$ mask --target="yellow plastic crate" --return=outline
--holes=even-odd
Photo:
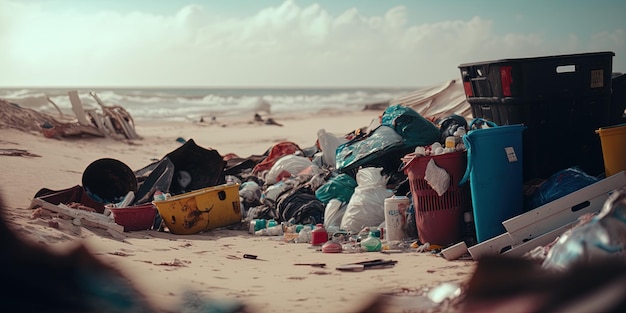
[[[221,227],[232,225],[241,222],[242,217],[241,212],[241,205],[239,195],[239,184],[226,184],[204,188],[172,197],[166,200],[153,202],[167,227],[171,233],[183,235],[188,234],[193,234]]]

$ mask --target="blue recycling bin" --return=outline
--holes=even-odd
[[[477,239],[479,243],[505,233],[505,229],[501,222],[523,213],[523,166],[522,135],[526,127],[520,123],[519,125],[507,125],[471,130],[462,138],[467,150],[468,158],[466,171],[461,183],[465,183],[469,181]]]

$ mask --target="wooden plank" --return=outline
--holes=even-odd
[[[94,227],[104,229],[114,238],[119,240],[123,240],[127,238],[126,237],[123,233],[123,226],[121,231],[118,227],[109,227],[105,228],[98,224],[88,220],[82,219],[81,218],[81,223],[89,227]],[[122,225],[115,224],[115,225],[120,226]]]
[[[95,109],[85,109],[87,110],[83,110],[86,112],[87,116],[91,117],[95,123],[98,130],[104,134],[104,136],[109,137],[109,135],[102,121],[102,117],[97,113]]]
[[[136,132],[134,128],[129,122],[124,119],[124,117],[120,117],[120,121],[124,128],[127,135],[128,139],[140,139],[140,137]]]
[[[90,94],[102,108],[104,116],[105,116],[109,119],[108,122],[110,125],[106,125],[111,128],[113,132],[117,134],[117,130],[112,126],[112,124],[111,119],[115,119],[119,124],[124,134],[121,139],[125,138],[130,139],[142,139],[137,133],[134,127],[130,122],[126,121],[125,116],[132,120],[132,118],[125,109],[119,106],[106,106],[104,103],[95,92],[90,92]]]
[[[112,121],[110,117],[110,116],[105,115],[103,119],[104,124],[109,130],[108,134],[115,139],[120,140],[124,139],[126,137],[122,134],[119,134],[116,129],[113,125]]]
[[[87,120],[85,112],[81,101],[77,91],[68,91],[68,95],[72,106],[73,112],[74,112],[79,123],[80,124],[86,126],[92,126],[92,124]]]

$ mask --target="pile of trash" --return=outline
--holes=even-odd
[[[106,205],[122,204],[130,208],[148,203],[156,204],[186,195],[194,195],[204,188],[214,188],[221,200],[229,198],[219,190],[238,185],[239,200],[231,203],[239,218],[230,225],[260,236],[280,236],[287,242],[312,244],[325,253],[343,253],[380,251],[397,252],[440,252],[447,247],[420,240],[416,223],[416,209],[410,181],[402,169],[415,157],[426,157],[465,152],[462,136],[474,126],[461,116],[452,115],[436,122],[428,120],[409,107],[392,105],[366,128],[358,129],[341,136],[318,130],[317,143],[304,149],[295,143],[287,141],[274,144],[263,154],[242,158],[234,154],[221,155],[218,151],[200,147],[191,139],[179,139],[182,145],[159,160],[139,170],[111,178],[119,182],[106,185],[123,187],[107,195],[83,177],[83,185],[60,191],[42,189],[33,198],[46,209],[59,209],[68,215],[71,209],[62,203],[77,203],[93,208],[94,214],[107,215]],[[617,266],[623,275],[624,248],[626,244],[626,190],[618,190],[607,202],[599,215],[588,218],[588,223],[565,234],[549,246],[539,247],[521,261],[504,258],[486,258],[482,260],[465,293],[461,296],[460,287],[445,285],[435,290],[445,294],[445,298],[463,300],[468,308],[487,308],[498,298],[491,295],[511,281],[495,281],[488,283],[500,264],[509,271],[516,266],[524,267],[518,272],[566,281],[574,276],[571,270],[590,262],[620,261]],[[429,166],[426,170],[438,174],[427,180],[428,187],[440,197],[453,184],[445,169]],[[534,207],[561,197],[554,182],[548,181],[536,195]],[[569,170],[559,174],[586,180],[574,180],[569,192],[596,182],[577,172]],[[372,266],[393,267],[395,261],[385,261],[380,264],[360,264],[349,266],[342,270],[357,271]],[[169,231],[160,213],[149,228],[156,231]],[[116,226],[89,215],[90,223],[104,226],[112,233]],[[188,217],[199,220],[202,214],[192,211]],[[391,223],[390,214],[393,209],[396,215],[398,223]],[[501,294],[502,298],[514,299],[517,293]],[[392,209],[388,206],[388,199],[399,200]],[[560,295],[553,293],[548,305],[552,305]],[[401,233],[399,240],[390,234],[399,229]],[[136,185],[126,183],[136,178]],[[624,308],[623,300],[615,306]],[[623,284],[623,276],[616,283]],[[199,228],[200,232],[210,228]]]
[[[240,184],[240,193],[244,222],[249,224],[258,221],[275,221],[282,231],[260,231],[251,226],[251,233],[264,234],[279,234],[298,242],[310,242],[306,233],[316,231],[316,225],[321,224],[332,241],[334,235],[344,239],[344,248],[348,238],[366,239],[371,231],[377,230],[381,232],[380,236],[385,242],[385,199],[396,196],[411,199],[410,185],[405,173],[401,169],[404,156],[415,151],[417,147],[431,149],[431,145],[440,146],[445,143],[449,129],[468,126],[463,117],[456,116],[456,122],[452,124],[448,118],[444,128],[426,119],[409,107],[394,105],[387,108],[379,119],[372,122],[368,127],[340,136],[328,133],[323,129],[317,130],[318,139],[315,146],[302,149],[294,143],[282,142],[271,147],[262,161],[247,168],[240,168],[238,172],[229,171],[225,178],[227,182]],[[401,212],[406,241],[417,241],[417,232],[415,228],[415,212],[412,206]],[[297,226],[305,232],[299,236],[284,234]]]
[[[280,235],[286,236],[289,229],[305,229],[303,236],[320,224],[328,231],[328,239],[342,238],[357,246],[373,231],[378,231],[379,239],[386,241],[385,200],[391,197],[404,197],[407,201],[400,214],[401,225],[394,226],[402,229],[406,239],[395,243],[405,248],[423,246],[430,243],[419,242],[415,221],[415,210],[410,202],[412,197],[406,174],[401,169],[406,155],[415,152],[416,148],[427,149],[429,154],[444,153],[440,147],[461,127],[464,132],[467,124],[464,117],[455,116],[442,120],[443,127],[423,117],[412,108],[400,105],[391,105],[367,127],[339,136],[320,129],[314,146],[303,148],[293,142],[285,141],[274,144],[264,154],[242,158],[234,154],[221,155],[218,151],[198,146],[193,139],[178,138],[182,145],[159,160],[129,174],[129,169],[114,160],[96,160],[102,166],[114,167],[83,174],[83,185],[57,191],[44,188],[33,197],[57,205],[71,201],[79,203],[89,199],[87,206],[93,206],[96,213],[111,214],[104,206],[117,207],[121,204],[130,208],[153,202],[157,205],[168,198],[189,195],[204,188],[239,185],[239,207],[233,207],[245,229],[256,220],[275,221],[281,229]],[[169,230],[159,213],[151,229],[165,231]],[[195,212],[184,218],[196,222],[206,214]],[[212,228],[194,228],[194,231],[205,231]],[[456,145],[445,152],[455,151]],[[453,142],[461,142],[459,137]]]
[[[468,212],[456,212],[459,222],[444,223],[432,221],[438,232],[459,234],[444,242],[430,242],[422,237],[419,228],[414,181],[409,181],[405,167],[415,158],[466,152],[462,137],[472,129],[494,127],[487,121],[478,118],[469,123],[465,117],[453,114],[435,122],[428,120],[410,107],[397,104],[387,107],[379,118],[372,121],[369,126],[341,135],[332,134],[322,129],[318,130],[315,145],[303,148],[295,143],[287,141],[274,144],[263,154],[242,158],[234,154],[221,155],[218,151],[200,147],[191,139],[178,138],[181,146],[158,160],[134,172],[127,168],[121,169],[120,174],[99,185],[103,178],[83,177],[83,185],[57,191],[44,188],[33,197],[56,205],[72,201],[92,208],[96,213],[111,214],[105,207],[122,203],[129,208],[193,194],[210,187],[219,192],[226,186],[238,185],[239,189],[239,202],[221,195],[232,203],[233,214],[229,216],[233,226],[248,230],[251,234],[283,236],[286,241],[310,243],[316,230],[325,231],[327,239],[318,243],[340,243],[327,251],[349,251],[364,250],[360,243],[372,234],[385,244],[380,249],[415,249],[421,251],[440,251],[460,241],[470,246],[477,242],[471,219],[463,221]],[[597,181],[598,180],[574,169],[567,169],[558,173],[559,181],[546,180],[536,191],[527,210],[537,207]],[[438,166],[431,160],[423,170],[422,179],[435,198],[443,198],[457,183],[446,169]],[[391,226],[385,200],[402,197],[405,202],[395,210],[397,221]],[[184,216],[185,224],[191,226],[210,214],[197,209]],[[170,230],[158,213],[150,229],[164,231]],[[401,228],[401,240],[388,240],[391,233]],[[187,231],[200,232],[217,227],[211,225]],[[568,187],[563,184],[563,177],[571,177]],[[115,171],[106,168],[108,175]]]

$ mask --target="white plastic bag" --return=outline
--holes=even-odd
[[[322,159],[326,165],[335,168],[336,164],[336,150],[338,146],[348,141],[344,138],[339,138],[333,134],[329,133],[324,129],[318,129],[317,135],[320,147],[322,151]]]
[[[276,161],[266,175],[265,178],[266,183],[273,184],[279,181],[278,177],[286,174],[295,175],[299,173],[305,169],[313,164],[308,158],[300,156],[294,155],[285,155]]]
[[[331,199],[326,206],[324,213],[324,228],[328,229],[333,226],[340,227],[342,219],[345,213],[347,205],[341,201],[337,199]]]
[[[386,180],[381,173],[382,168],[371,168],[363,168],[358,171],[356,176],[357,186],[347,206],[341,222],[341,229],[354,233],[358,233],[363,227],[373,226],[378,225],[384,222],[384,200],[389,197],[393,196],[393,191],[386,188]]]

